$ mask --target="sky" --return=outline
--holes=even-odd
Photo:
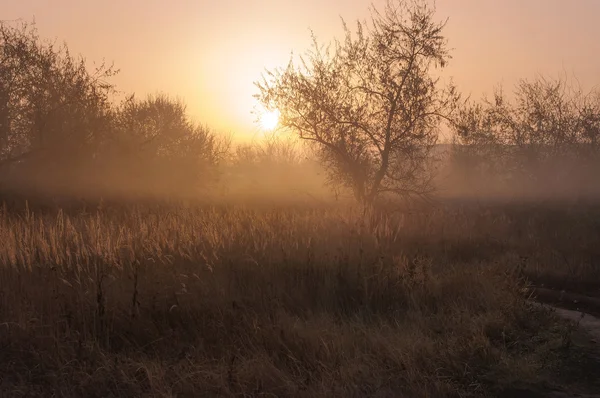
[[[256,107],[254,81],[259,80],[264,70],[286,66],[292,52],[300,55],[310,46],[312,29],[321,41],[326,42],[342,33],[340,16],[348,22],[368,17],[371,4],[381,8],[386,0],[134,0],[0,0],[0,20],[34,20],[42,37],[67,43],[72,52],[83,55],[89,63],[112,62],[121,72],[112,80],[123,93],[135,93],[139,97],[160,92],[171,94],[185,101],[192,118],[223,132],[229,132],[242,139],[254,137],[261,133],[252,110]],[[539,74],[575,76],[586,90],[600,83],[600,0],[437,0],[437,16],[449,20],[445,31],[454,57],[447,71],[462,92],[479,98],[501,83],[507,90],[521,78],[532,78]]]

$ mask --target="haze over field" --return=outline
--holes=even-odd
[[[218,1],[203,1],[184,0],[175,2],[135,0],[125,2],[114,0],[99,2],[72,0],[20,0],[0,2],[0,20],[21,19],[28,21],[35,19],[41,36],[67,42],[73,52],[82,54],[90,61],[112,60],[121,71],[112,81],[125,93],[135,92],[140,97],[159,91],[179,95],[188,105],[189,113],[197,120],[219,130],[232,132],[240,139],[245,140],[261,132],[251,111],[257,104],[251,96],[257,92],[253,83],[266,68],[285,66],[292,52],[301,53],[310,45],[310,27],[324,43],[341,33],[340,16],[352,25],[354,20],[367,18],[370,1],[353,0],[310,0],[301,2],[288,0]],[[437,17],[450,19],[445,32],[454,58],[444,75],[451,76],[462,91],[478,97],[502,82],[509,88],[520,78],[530,78],[539,73],[554,76],[560,73],[577,76],[584,89],[599,84],[600,56],[600,23],[600,2],[593,0],[566,1],[562,0],[437,0]],[[373,5],[381,7],[386,1],[376,0]]]
[[[596,315],[600,316],[600,113],[600,0],[437,0],[376,0],[370,15],[368,1],[183,0],[175,1],[0,0],[0,397],[428,397],[600,397],[600,354]]]

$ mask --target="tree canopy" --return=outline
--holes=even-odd
[[[353,33],[344,22],[345,38],[323,47],[313,36],[313,47],[295,65],[292,60],[286,68],[267,72],[262,81],[256,83],[259,90],[257,97],[266,108],[280,110],[280,125],[297,133],[300,138],[314,142],[329,173],[330,181],[351,188],[356,198],[363,203],[371,203],[381,194],[414,195],[427,195],[432,188],[428,161],[431,149],[437,140],[441,121],[451,114],[458,97],[453,85],[443,86],[435,71],[445,67],[450,59],[447,41],[443,34],[445,22],[436,20],[435,10],[424,1],[389,1],[384,11],[373,10],[369,23],[358,22]]]

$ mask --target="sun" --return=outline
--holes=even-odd
[[[280,116],[280,112],[276,109],[270,111],[266,110],[260,115],[259,122],[260,126],[263,130],[270,131],[274,130],[278,126]]]

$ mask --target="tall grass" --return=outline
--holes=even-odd
[[[388,215],[362,213],[354,209],[296,207],[266,208],[235,206],[170,206],[104,207],[85,212],[47,211],[39,214],[29,209],[15,213],[4,207],[0,215],[0,390],[15,396],[273,396],[482,396],[494,392],[500,380],[534,379],[551,368],[551,349],[557,340],[551,315],[532,309],[525,298],[526,277],[543,278],[554,273],[575,278],[598,272],[582,259],[575,259],[581,268],[560,267],[550,272],[540,264],[569,228],[584,237],[596,229],[565,221],[553,236],[541,215],[483,209],[475,211],[457,207]]]

